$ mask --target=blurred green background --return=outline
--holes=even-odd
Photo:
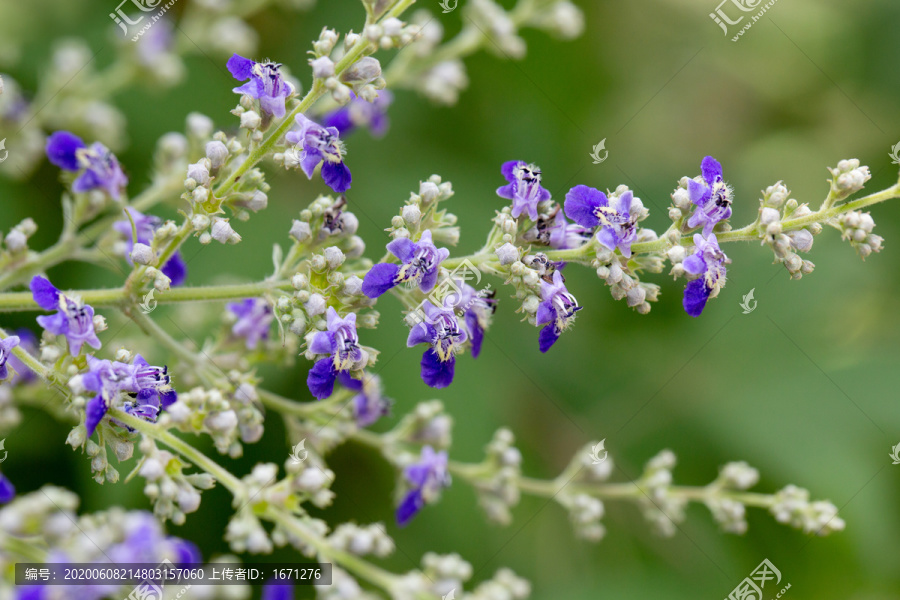
[[[818,238],[810,257],[817,270],[797,283],[756,244],[728,245],[730,282],[698,320],[681,310],[681,285],[660,274],[663,295],[647,317],[612,299],[591,270],[570,267],[567,284],[585,309],[551,353],[539,355],[536,329],[520,322],[506,290],[480,359],[461,358],[453,386],[436,394],[416,377],[421,351],[407,350],[398,301],[383,300],[380,332],[363,331],[362,341],[383,351],[379,371],[396,405],[388,426],[422,399],[441,398],[455,419],[453,458],[477,462],[494,429],[507,425],[515,432],[528,476],[554,477],[585,441],[604,438],[622,478],[638,476],[644,462],[664,447],[677,453],[676,482],[695,485],[709,483],[725,461],[746,460],[762,472],[758,491],[772,492],[792,482],[839,506],[847,531],[819,539],[779,525],[767,514],[753,509],[746,536],[722,535],[704,508],[694,505],[674,539],[656,538],[634,506],[607,502],[607,537],[597,545],[575,540],[563,509],[542,499],[523,498],[510,528],[486,526],[472,490],[458,481],[402,532],[392,525],[392,472],[381,459],[352,444],[333,454],[337,501],[324,515],[331,523],[385,521],[399,548],[386,566],[409,571],[426,551],[460,552],[482,580],[504,565],[533,582],[533,598],[723,598],[765,557],[772,561],[791,585],[787,598],[900,599],[900,470],[887,455],[900,438],[897,406],[900,269],[900,201],[872,209],[887,250],[863,263],[830,227]],[[348,139],[348,162],[355,180],[349,198],[373,260],[380,256],[390,218],[419,182],[434,172],[453,182],[456,195],[447,207],[458,215],[463,234],[457,253],[478,249],[496,208],[501,162],[516,159],[536,162],[557,200],[576,182],[609,189],[628,183],[652,211],[647,225],[661,232],[668,224],[664,211],[678,177],[697,175],[703,155],[715,155],[736,191],[734,224],[741,225],[756,215],[758,191],[782,178],[798,200],[817,206],[827,191],[825,167],[854,156],[871,167],[873,192],[897,181],[888,151],[900,137],[897,111],[900,4],[886,0],[781,0],[735,44],[709,19],[717,0],[652,0],[604,2],[581,0],[587,31],[573,43],[554,40],[542,32],[525,31],[529,54],[518,63],[482,53],[467,61],[470,86],[455,107],[437,107],[410,92],[397,92],[389,135],[379,141],[360,131]],[[129,147],[118,155],[130,174],[129,193],[136,194],[149,182],[149,156],[159,135],[182,130],[186,114],[200,110],[225,129],[237,126],[229,111],[237,101],[221,55],[208,53],[188,57],[189,79],[171,90],[134,85],[113,99],[128,117]],[[23,492],[52,481],[81,493],[85,512],[117,504],[146,509],[141,483],[98,486],[90,480],[88,460],[63,445],[68,427],[30,412],[23,427],[5,434],[10,457],[3,470]],[[286,242],[291,218],[326,187],[297,173],[272,173],[269,209],[237,227],[245,241],[238,246],[186,244],[190,284],[263,277],[269,272],[272,240]],[[26,89],[34,89],[58,36],[84,36],[106,65],[114,53],[109,17],[114,1],[33,1],[0,6],[0,37],[23,44],[21,61],[7,69]],[[362,10],[354,0],[330,0],[303,14],[270,9],[250,21],[262,36],[257,58],[272,57],[306,79],[306,49],[322,26],[359,30]],[[7,229],[29,214],[40,224],[32,248],[49,247],[60,230],[58,171],[45,164],[28,182],[0,181],[0,227]],[[205,493],[201,509],[171,533],[198,541],[207,556],[228,549],[221,538],[230,512],[228,494],[218,489]],[[271,418],[263,441],[247,448],[242,460],[219,459],[241,475],[261,460],[280,462],[288,450],[280,420]],[[62,288],[117,285],[115,277],[92,267],[65,265],[50,274]],[[266,369],[267,385],[291,397],[306,400],[304,362],[291,372]],[[437,0],[418,3],[436,12],[449,33],[460,29],[460,12],[440,15]],[[610,159],[594,166],[588,152],[605,137]],[[759,304],[754,313],[743,315],[738,302],[753,287]],[[34,325],[32,314],[3,315],[3,326]],[[116,337],[115,345],[139,343],[128,328]],[[214,317],[222,307],[211,303],[192,308]]]

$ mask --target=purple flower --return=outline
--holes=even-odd
[[[15,496],[15,489],[12,483],[0,472],[0,504],[4,504],[10,502]]]
[[[688,192],[691,202],[697,206],[688,221],[688,227],[693,228],[703,225],[703,236],[708,237],[717,223],[729,218],[732,213],[731,205],[733,198],[733,193],[730,187],[723,181],[721,164],[712,157],[708,156],[703,159],[701,166],[703,183],[699,183],[693,179],[688,181]]]
[[[698,317],[702,312],[709,298],[716,296],[725,283],[726,279],[726,265],[731,262],[719,247],[716,236],[712,233],[706,238],[696,233],[693,237],[695,246],[695,253],[685,259],[682,264],[685,271],[693,275],[702,276],[689,282],[685,289],[683,301],[683,305],[687,313],[693,317]]]
[[[67,339],[70,352],[74,357],[78,355],[84,342],[95,349],[101,348],[101,343],[95,332],[93,320],[94,312],[92,307],[84,304],[78,299],[73,299],[62,294],[45,277],[35,276],[30,283],[30,288],[35,302],[42,308],[48,311],[58,311],[55,315],[37,317],[37,322],[47,331],[54,335],[64,335]]]
[[[143,214],[133,208],[126,208],[134,222],[138,243],[150,245],[152,241],[155,231],[160,226],[160,220],[157,216]],[[171,281],[172,286],[179,286],[185,281],[187,269],[180,252],[175,252],[166,263],[161,270]],[[131,221],[125,219],[115,223],[114,228],[126,237],[126,259],[132,264],[131,254],[134,243]]]
[[[537,204],[549,200],[551,196],[548,190],[541,186],[541,171],[537,166],[520,161],[510,161],[503,164],[501,172],[510,184],[498,188],[497,193],[500,197],[513,200],[512,215],[516,219],[524,210],[533,222],[538,220]]]
[[[343,386],[351,390],[360,392],[353,399],[353,411],[356,424],[361,428],[368,427],[390,413],[391,401],[382,395],[382,386],[380,378],[376,375],[364,373],[362,380],[353,379],[347,372],[338,373],[338,379]]]
[[[398,526],[403,527],[429,502],[434,500],[442,488],[449,486],[451,481],[447,468],[447,455],[445,451],[435,453],[431,446],[426,445],[422,449],[419,462],[407,466],[404,470],[404,476],[406,480],[412,487],[406,494],[396,512],[396,518]]]
[[[412,286],[417,285],[425,293],[431,292],[437,282],[439,266],[449,255],[449,250],[436,247],[432,240],[431,230],[425,230],[417,243],[405,238],[398,238],[387,244],[387,250],[402,261],[402,265],[391,263],[382,263],[374,265],[364,277],[362,288],[363,293],[370,298],[377,298],[398,284],[402,283]]]
[[[26,384],[37,379],[37,375],[23,363],[14,355],[9,353],[7,357],[9,365],[15,373],[9,381],[10,385]],[[19,340],[20,347],[27,352],[34,354],[38,349],[38,341],[35,335],[29,330],[24,328],[19,328],[15,333]],[[5,359],[0,359],[1,363]],[[0,379],[4,379],[1,375]],[[3,366],[0,366],[1,371]]]
[[[293,600],[294,596],[293,589],[293,584],[288,581],[286,582],[279,582],[279,580],[272,578],[263,586],[261,600]]]
[[[435,388],[444,388],[450,385],[454,377],[455,355],[468,338],[467,330],[461,324],[452,306],[435,307],[430,301],[426,300],[421,304],[426,318],[413,327],[408,336],[407,346],[411,347],[423,343],[430,344],[430,348],[426,350],[421,361],[421,377],[428,386]]]
[[[247,349],[252,349],[256,347],[259,341],[268,338],[270,326],[274,318],[273,310],[263,298],[248,298],[239,303],[229,303],[226,308],[239,318],[232,327],[232,332],[235,336],[245,338]]]
[[[5,380],[9,374],[9,369],[7,366],[8,359],[12,356],[11,352],[13,348],[19,345],[21,339],[17,336],[14,335],[0,340],[0,381]]]
[[[616,199],[614,205],[610,205],[609,199],[602,191],[583,185],[574,186],[567,194],[564,205],[566,215],[580,225],[589,229],[599,228],[597,235],[598,242],[613,252],[617,247],[625,257],[631,257],[631,245],[637,235],[637,220],[640,210],[632,210],[633,194],[629,189]]]
[[[348,104],[322,117],[322,126],[327,128],[331,127],[337,129],[340,136],[344,137],[358,127],[368,127],[372,134],[377,137],[381,137],[385,134],[389,124],[389,120],[386,112],[393,101],[393,94],[386,90],[381,90],[374,102],[369,102],[362,98],[356,96],[351,93],[352,99]]]
[[[552,282],[541,281],[541,292],[543,300],[540,304],[536,316],[536,325],[545,325],[539,336],[539,348],[542,353],[547,352],[555,343],[561,334],[570,324],[574,320],[576,312],[583,307],[578,306],[575,298],[567,291],[562,274],[558,270],[553,272]]]
[[[360,347],[356,327],[356,314],[352,313],[341,319],[333,307],[329,307],[326,316],[327,330],[315,333],[310,341],[309,350],[315,354],[329,355],[318,360],[309,372],[307,382],[309,389],[313,396],[319,399],[328,398],[332,393],[337,374],[361,369],[368,361],[368,354]]]
[[[137,355],[133,364],[97,359],[92,356],[87,357],[89,371],[81,376],[81,385],[87,390],[95,392],[95,396],[86,403],[85,410],[86,416],[85,423],[89,437],[93,433],[111,405],[119,398],[120,392],[125,393],[127,399],[123,399],[120,407],[126,412],[148,421],[155,422],[160,411],[176,401],[177,395],[170,385],[170,378],[167,374],[167,368],[151,366],[142,356]]]
[[[259,63],[235,54],[227,61],[227,67],[234,78],[240,81],[250,80],[240,87],[232,88],[235,93],[248,95],[259,100],[262,111],[278,118],[284,117],[286,113],[285,101],[294,91],[293,86],[284,80],[280,72],[281,64],[270,62]]]
[[[299,128],[288,132],[284,138],[295,147],[285,153],[285,165],[299,165],[310,180],[317,167],[321,164],[321,175],[326,184],[338,193],[343,193],[351,187],[352,176],[349,169],[343,162],[344,149],[337,128],[321,126],[301,114],[296,114],[295,121]]]
[[[455,311],[463,316],[463,322],[472,350],[472,358],[477,358],[480,353],[485,331],[490,323],[491,317],[496,309],[495,292],[476,291],[473,287],[460,280],[456,280],[457,291],[453,292],[444,299],[445,305],[452,306]]]
[[[568,249],[580,247],[590,236],[590,230],[578,224],[569,223],[563,211],[558,207],[550,216],[540,215],[532,228],[527,231],[523,236],[526,241],[539,243],[555,249]]]
[[[66,131],[57,131],[49,136],[46,143],[46,153],[51,163],[65,170],[80,173],[71,186],[76,194],[96,189],[104,189],[112,199],[118,200],[128,181],[116,157],[101,142],[94,142],[89,148],[78,136]]]

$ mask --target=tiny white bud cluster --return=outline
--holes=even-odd
[[[26,252],[28,248],[27,241],[37,230],[37,226],[33,219],[28,217],[13,227],[4,238],[0,231],[0,241],[3,241],[7,251],[11,254],[20,254]]]
[[[831,182],[832,188],[831,195],[829,199],[832,202],[843,199],[862,189],[867,181],[871,178],[871,174],[867,166],[860,166],[860,161],[854,158],[840,161],[836,168],[828,168],[833,177]]]
[[[790,484],[775,494],[774,501],[770,511],[778,522],[800,529],[807,533],[814,533],[821,536],[834,532],[843,530],[845,526],[844,520],[837,516],[838,508],[833,504],[826,501],[809,501],[809,491]]]
[[[867,258],[870,254],[880,252],[883,246],[883,237],[873,233],[875,223],[869,212],[864,213],[859,211],[850,211],[838,217],[838,225],[841,231],[842,239],[850,242],[851,245],[863,259]]]

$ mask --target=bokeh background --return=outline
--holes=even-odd
[[[392,472],[380,458],[351,443],[333,454],[337,501],[324,515],[331,523],[385,521],[400,550],[384,564],[395,570],[413,569],[425,551],[458,552],[473,564],[478,581],[505,565],[533,581],[533,598],[723,598],[765,557],[772,561],[791,585],[787,598],[900,599],[900,466],[892,466],[888,453],[900,439],[900,415],[897,410],[900,267],[900,201],[871,209],[887,249],[863,262],[832,228],[818,237],[811,253],[816,271],[797,283],[756,244],[729,244],[730,282],[698,320],[682,312],[680,284],[658,275],[664,293],[649,315],[640,316],[612,298],[591,269],[570,268],[567,284],[584,307],[575,326],[546,356],[537,352],[537,330],[520,321],[506,290],[480,359],[462,358],[452,387],[435,393],[417,378],[420,352],[406,349],[399,302],[385,298],[379,332],[363,331],[363,342],[381,348],[380,373],[396,406],[384,429],[421,400],[440,397],[455,420],[453,458],[476,462],[494,430],[505,425],[515,431],[528,476],[554,477],[586,441],[603,438],[619,469],[615,478],[638,477],[644,462],[664,447],[677,454],[676,482],[701,486],[713,479],[724,462],[746,459],[763,473],[757,490],[771,492],[793,482],[840,507],[847,531],[819,539],[779,525],[767,514],[753,509],[746,536],[722,535],[704,508],[693,506],[675,538],[656,538],[634,505],[607,502],[607,537],[598,545],[575,540],[563,509],[543,499],[523,498],[508,529],[485,524],[472,490],[459,481],[403,531],[392,525]],[[734,224],[750,221],[757,211],[759,190],[783,179],[798,200],[817,206],[827,192],[825,167],[854,156],[872,168],[871,191],[890,186],[898,174],[887,153],[900,138],[898,4],[889,0],[781,0],[735,44],[709,18],[716,0],[646,0],[623,2],[576,1],[586,14],[586,32],[574,42],[560,42],[539,31],[527,30],[528,56],[517,63],[484,53],[467,60],[470,85],[455,107],[437,107],[411,92],[397,92],[389,135],[379,141],[360,131],[347,140],[354,184],[349,196],[372,259],[380,256],[390,218],[420,180],[436,172],[453,183],[457,195],[448,205],[463,229],[457,253],[477,250],[501,201],[495,195],[501,162],[515,158],[538,163],[556,199],[577,182],[605,189],[628,183],[652,210],[648,226],[666,229],[665,208],[678,177],[697,175],[703,155],[717,156],[736,191]],[[129,144],[119,155],[129,174],[131,195],[148,185],[154,141],[166,131],[181,131],[188,112],[202,111],[223,128],[235,128],[233,82],[224,69],[225,57],[209,51],[188,57],[189,78],[172,90],[134,84],[115,96],[114,103],[127,115]],[[4,433],[10,458],[2,468],[23,492],[51,482],[79,492],[86,512],[111,506],[148,507],[140,481],[100,487],[90,479],[87,459],[63,445],[68,426],[31,412],[22,428]],[[59,36],[84,37],[106,65],[115,53],[109,17],[114,1],[33,1],[0,5],[0,40],[21,45],[21,59],[1,67],[33,90]],[[269,208],[238,228],[245,241],[238,246],[186,244],[190,284],[261,278],[269,272],[272,240],[286,242],[291,218],[325,188],[321,182],[272,170]],[[258,54],[286,63],[305,79],[306,49],[323,26],[359,30],[362,11],[355,0],[324,0],[307,13],[270,9],[250,21],[262,35]],[[0,227],[6,229],[31,214],[41,227],[31,246],[50,246],[61,228],[57,171],[45,164],[27,181],[0,180]],[[170,532],[199,542],[206,556],[228,550],[221,538],[231,509],[225,491],[206,491],[200,510]],[[240,475],[262,460],[280,462],[288,450],[281,421],[273,415],[262,442],[246,448],[242,460],[219,459]],[[49,272],[61,288],[117,285],[116,277],[89,265],[64,265]],[[304,362],[292,370],[263,368],[269,386],[290,397],[306,400]],[[181,310],[161,306],[178,320],[201,314],[214,322],[223,307],[208,303]],[[441,15],[436,0],[428,2],[450,33],[460,28],[460,12]],[[587,154],[605,137],[610,159],[595,166]],[[3,315],[3,327],[34,325],[33,314]],[[738,302],[753,287],[759,305],[745,316]],[[136,332],[125,329],[115,344],[136,342]],[[174,217],[174,204],[157,212]]]

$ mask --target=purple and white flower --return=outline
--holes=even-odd
[[[435,452],[431,446],[426,445],[422,449],[419,461],[408,466],[404,470],[404,478],[411,488],[405,495],[396,511],[396,518],[398,526],[403,527],[428,503],[436,499],[442,488],[450,486],[451,480],[447,466],[447,455],[445,451]]]
[[[85,405],[85,424],[88,436],[92,435],[96,428],[111,406],[118,402],[121,409],[147,421],[155,422],[160,411],[168,407],[177,400],[177,393],[172,389],[166,367],[150,366],[144,358],[137,354],[133,364],[97,359],[92,356],[87,357],[89,372],[80,375],[80,385],[85,389],[96,393]],[[127,395],[120,399],[120,393]]]
[[[161,221],[158,217],[141,213],[133,208],[129,207],[124,210],[128,211],[134,223],[138,243],[147,245],[151,244],[154,234]],[[186,278],[187,268],[180,252],[175,252],[163,266],[161,272],[171,280],[170,285],[175,286],[181,285]],[[114,229],[125,236],[126,242],[126,259],[131,263],[133,262],[131,256],[135,241],[133,237],[131,220],[127,219],[115,222]]]
[[[48,137],[45,149],[50,162],[63,170],[79,173],[72,184],[72,191],[79,193],[87,192],[96,189],[102,189],[114,200],[118,201],[128,181],[117,159],[108,148],[99,142],[95,142],[89,147],[77,136],[67,131],[57,131]]]
[[[0,340],[0,381],[7,379],[10,370],[7,365],[7,362],[12,355],[11,350],[20,344],[20,337],[13,335]]]
[[[364,373],[362,380],[355,379],[345,372],[340,372],[337,380],[348,389],[359,392],[353,399],[353,409],[354,419],[358,427],[363,428],[371,425],[378,421],[381,417],[386,416],[390,413],[391,401],[383,396],[381,380],[377,375]]]
[[[625,257],[631,257],[631,245],[637,237],[637,221],[641,211],[632,205],[634,201],[633,194],[630,190],[624,192],[612,203],[602,191],[583,185],[574,186],[567,194],[564,205],[566,215],[575,222],[588,229],[598,228],[597,235],[598,242],[609,250],[614,251],[618,248]]]
[[[0,360],[0,380],[4,379],[3,367],[2,363],[6,359],[8,365],[14,372],[8,382],[9,384],[14,385],[26,384],[36,380],[38,376],[30,369],[17,357],[9,352],[5,359],[1,359]],[[28,353],[34,354],[39,348],[37,337],[29,329],[23,328],[15,330],[15,336],[10,336],[10,339],[16,336],[19,340],[19,346]]]
[[[393,100],[393,93],[383,89],[372,103],[351,93],[352,100],[344,106],[322,117],[322,126],[326,128],[336,128],[340,136],[344,137],[359,127],[367,127],[375,137],[382,137],[386,132],[389,125],[389,120],[386,113]]]
[[[549,216],[540,215],[532,228],[527,231],[523,236],[526,241],[539,243],[555,249],[570,249],[580,247],[591,235],[590,230],[577,223],[569,223],[562,209],[558,208]]]
[[[326,316],[327,330],[314,333],[308,347],[311,353],[327,356],[318,360],[309,372],[307,380],[308,387],[312,395],[320,400],[332,395],[335,381],[339,374],[362,369],[368,363],[368,353],[360,347],[356,327],[356,313],[351,313],[342,319],[333,307],[329,307]]]
[[[234,78],[240,81],[249,80],[243,85],[232,89],[235,93],[247,95],[258,100],[262,111],[278,118],[284,117],[286,113],[285,101],[294,91],[293,86],[284,79],[280,72],[281,64],[272,62],[259,63],[234,53],[227,63],[227,67]]]
[[[237,320],[232,327],[232,333],[236,336],[245,339],[247,350],[256,348],[260,340],[264,340],[268,338],[270,326],[274,318],[274,314],[267,301],[261,298],[249,298],[237,303],[228,303],[226,308],[236,316]]]
[[[693,236],[695,247],[695,253],[685,259],[682,264],[686,272],[700,277],[689,282],[684,291],[683,305],[687,313],[693,317],[698,317],[702,312],[709,298],[715,297],[726,283],[726,265],[731,262],[719,247],[716,236],[711,233],[706,239],[698,233]]]
[[[541,186],[541,171],[536,165],[528,164],[523,161],[509,161],[503,164],[501,171],[509,183],[497,189],[498,196],[513,201],[511,216],[517,219],[524,210],[532,221],[538,221],[538,214],[537,207],[539,203],[550,199],[551,193]]]
[[[473,287],[460,280],[456,280],[457,291],[453,292],[445,298],[445,304],[452,307],[458,314],[462,314],[464,325],[472,351],[473,358],[478,358],[484,338],[484,331],[489,327],[492,316],[496,309],[495,292],[476,291]]]
[[[387,250],[401,261],[401,266],[394,263],[382,263],[374,265],[364,277],[362,288],[363,293],[370,298],[377,298],[400,283],[410,286],[418,286],[422,292],[427,293],[433,289],[437,281],[440,263],[449,256],[449,250],[436,247],[432,240],[432,231],[425,230],[417,243],[407,238],[398,238],[387,244]]]
[[[37,317],[37,321],[45,330],[54,335],[64,335],[68,342],[70,353],[76,357],[85,343],[97,350],[101,347],[101,343],[95,332],[93,319],[94,311],[92,307],[83,303],[80,299],[74,299],[64,295],[45,278],[40,276],[35,276],[30,283],[30,288],[35,302],[42,308],[48,311],[57,311],[55,315]]]
[[[295,146],[285,152],[285,166],[299,166],[310,180],[317,167],[322,164],[321,175],[326,184],[337,193],[343,193],[351,187],[352,176],[349,169],[343,162],[344,149],[337,127],[324,127],[314,122],[302,114],[296,114],[295,121],[299,128],[288,132],[284,138]]]
[[[723,181],[723,173],[721,164],[711,156],[707,156],[702,160],[701,167],[703,183],[699,183],[692,179],[688,181],[688,192],[690,200],[697,207],[687,222],[690,228],[703,226],[703,236],[708,237],[718,223],[729,218],[732,213],[731,205],[733,200],[733,190]]]
[[[411,347],[424,343],[432,346],[426,350],[420,363],[422,380],[429,386],[435,388],[445,388],[451,384],[454,376],[456,354],[468,339],[468,334],[456,314],[452,305],[436,306],[426,299],[421,306],[426,318],[414,326],[408,335],[407,346]]]
[[[541,331],[539,337],[539,348],[542,353],[547,352],[555,343],[563,332],[573,322],[577,312],[583,307],[577,305],[576,299],[570,294],[566,288],[562,274],[558,270],[553,272],[551,283],[545,280],[541,281],[541,292],[543,301],[539,305],[536,315],[536,325],[546,325]]]

